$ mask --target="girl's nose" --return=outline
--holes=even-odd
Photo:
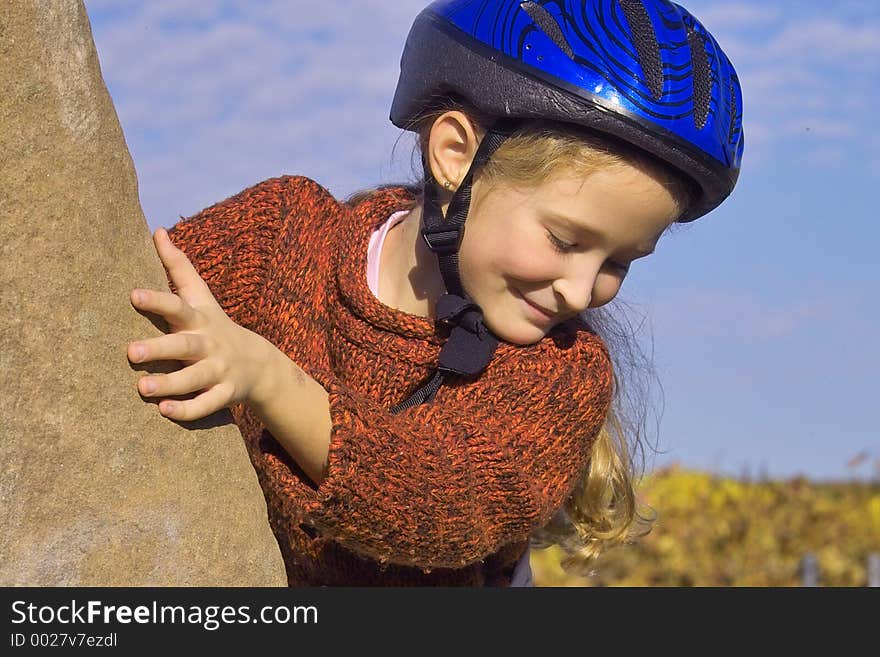
[[[572,314],[580,313],[589,307],[593,294],[598,274],[601,267],[601,259],[597,258],[595,263],[591,261],[587,263],[581,261],[577,267],[572,267],[562,276],[555,281],[553,285],[554,291],[561,296],[567,313]]]

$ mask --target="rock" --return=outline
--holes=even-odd
[[[159,335],[163,327],[134,310],[128,299],[133,287],[169,288],[138,200],[136,176],[112,102],[103,82],[87,15],[81,0],[4,0],[0,5],[0,254],[0,537],[0,586],[287,586],[281,554],[268,522],[265,501],[241,435],[226,410],[187,428],[174,423],[138,395],[135,383],[141,374],[126,359],[129,341]],[[168,362],[163,370],[147,363],[149,371],[169,371],[180,365]]]

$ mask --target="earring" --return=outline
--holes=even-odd
[[[443,185],[446,190],[451,190],[453,186],[451,182],[447,180],[446,179]]]

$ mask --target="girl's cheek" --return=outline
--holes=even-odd
[[[598,307],[611,301],[617,294],[621,287],[621,283],[616,277],[600,276],[597,281],[594,290],[593,297],[589,307]]]
[[[505,274],[521,280],[538,281],[544,281],[552,279],[557,268],[554,255],[544,245],[521,241],[508,241],[505,248],[499,251],[499,261]]]
[[[462,245],[460,253],[460,270],[463,276],[466,270],[469,279],[480,281],[480,285],[487,285],[490,279],[494,279],[493,288],[497,285],[504,287],[502,280],[511,278],[529,282],[542,282],[550,279],[556,268],[555,262],[557,257],[546,242],[546,237],[511,220],[508,224],[493,226],[494,230],[485,229],[482,225],[477,225]]]

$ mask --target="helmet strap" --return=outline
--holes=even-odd
[[[451,332],[440,352],[438,366],[431,379],[406,399],[391,409],[393,414],[425,402],[430,402],[443,382],[451,375],[476,376],[486,369],[497,347],[498,339],[484,324],[482,309],[470,298],[461,285],[458,263],[458,251],[470,205],[473,176],[512,132],[515,127],[515,121],[503,119],[496,122],[486,133],[463,180],[453,195],[445,217],[438,201],[439,185],[431,173],[427,158],[423,156],[424,176],[424,198],[422,236],[430,250],[436,254],[447,292],[438,301],[436,307],[437,320],[451,325]]]
[[[452,197],[445,218],[438,202],[440,186],[434,178],[427,160],[427,156],[423,156],[424,180],[424,199],[422,236],[429,249],[436,254],[447,293],[466,298],[460,279],[458,264],[458,253],[463,233],[463,229],[470,207],[473,178],[476,172],[485,164],[496,150],[512,133],[518,122],[510,119],[499,119],[489,129],[480,144],[467,172]]]

